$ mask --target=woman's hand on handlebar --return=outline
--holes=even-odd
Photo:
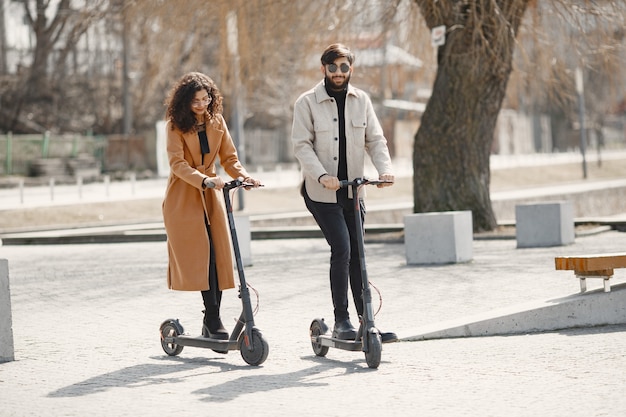
[[[262,186],[262,184],[260,180],[251,177],[247,177],[243,179],[243,182],[247,184],[254,184],[251,186],[245,186],[244,188],[247,190],[253,188],[257,188],[261,186]]]
[[[393,174],[382,174],[379,176],[379,180],[384,182],[377,184],[378,189],[379,188],[388,187],[393,185],[395,179]]]
[[[213,188],[217,190],[219,190],[223,189],[225,184],[224,180],[220,177],[218,176],[214,176],[216,177],[208,177],[204,179],[205,185],[206,183],[207,188]]]

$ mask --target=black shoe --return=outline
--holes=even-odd
[[[335,322],[334,328],[333,330],[332,337],[337,339],[344,340],[352,340],[356,339],[356,334],[357,334],[356,330],[350,322],[348,318],[346,320]]]
[[[229,340],[229,335],[227,331],[224,327],[219,317],[217,318],[209,318],[203,321],[203,325],[202,332],[203,337],[215,339],[220,340]]]
[[[398,340],[398,338],[396,334],[392,332],[380,332],[382,343],[388,343],[397,342]]]
[[[209,321],[208,326],[205,320],[203,323],[202,332],[202,337],[209,338],[219,340],[225,340],[225,341],[229,339],[229,334],[223,326],[220,318],[215,318],[211,319],[206,319]],[[228,349],[223,350],[217,349],[212,349],[215,353],[226,354],[228,353]]]

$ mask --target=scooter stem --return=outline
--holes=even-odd
[[[223,189],[225,203],[228,219],[238,273],[240,282],[239,295],[242,301],[242,313],[238,321],[238,326],[242,319],[245,326],[245,346],[251,351],[253,347],[251,342],[252,338],[252,332],[254,325],[254,321],[249,289],[246,281],[237,235],[230,196],[230,190],[236,188],[243,186],[245,184],[240,180],[234,180],[227,183]]]
[[[362,340],[362,349],[365,353],[369,351],[369,338],[367,334],[371,328],[375,327],[371,293],[367,273],[364,250],[364,236],[363,219],[361,215],[359,196],[358,195],[360,186],[367,183],[367,180],[358,178],[353,181],[349,182],[352,188],[353,200],[356,226],[357,230],[356,234],[358,251],[362,280],[362,299],[363,303],[362,330],[361,340]]]

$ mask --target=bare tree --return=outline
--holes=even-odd
[[[164,113],[163,101],[172,82],[187,71],[203,71],[214,79],[225,96],[225,112],[228,117],[236,95],[245,96],[246,102],[244,119],[269,128],[274,128],[290,118],[291,86],[298,80],[302,66],[306,64],[302,59],[307,43],[312,41],[310,36],[302,36],[302,27],[315,34],[322,20],[316,4],[308,1],[276,0],[216,0],[209,2],[201,0],[186,0],[181,8],[172,2],[156,2],[152,0],[136,0],[125,5],[123,12],[132,23],[129,36],[132,60],[129,67],[132,74],[132,97],[135,129],[142,130],[153,126],[154,121],[162,118]],[[228,15],[235,18],[237,33],[236,50],[229,50]],[[240,83],[234,78],[237,71]]]
[[[53,79],[61,78],[67,74],[65,68],[69,54],[75,49],[78,42],[95,21],[101,18],[104,12],[103,1],[88,2],[80,7],[72,7],[71,0],[60,0],[52,18],[48,18],[49,9],[51,5],[49,1],[36,0],[33,5],[32,1],[23,1],[26,20],[31,27],[35,35],[35,43],[32,63],[30,69],[28,83],[33,91],[41,88],[45,89],[48,74],[53,75]],[[52,71],[50,71],[50,64],[52,64]]]
[[[492,230],[497,224],[491,205],[489,190],[490,179],[489,160],[494,130],[511,71],[515,38],[529,0],[440,2],[416,0],[429,28],[446,25],[446,42],[438,50],[438,69],[431,97],[423,116],[421,126],[415,137],[413,160],[414,168],[414,212],[463,210],[472,210],[475,230]]]
[[[592,7],[585,7],[584,2],[540,2],[526,14],[518,39],[518,50],[514,61],[515,71],[512,73],[505,106],[529,112],[541,112],[549,115],[552,122],[552,148],[557,151],[570,148],[577,143],[572,143],[572,133],[579,129],[578,99],[575,86],[575,68],[582,69],[588,126],[597,132],[596,137],[601,140],[595,146],[601,146],[602,128],[606,117],[612,113],[618,103],[623,100],[626,75],[621,69],[626,62],[626,50],[624,42],[624,6],[616,7],[619,3],[599,2]]]
[[[446,29],[445,44],[438,48],[437,62],[438,66],[431,97],[423,116],[420,128],[415,137],[413,160],[414,168],[414,212],[472,210],[474,231],[492,230],[498,225],[491,205],[489,189],[490,181],[489,161],[497,118],[507,91],[507,86],[512,70],[517,36],[526,11],[537,7],[537,2],[529,0],[475,0],[453,1],[415,0],[429,29],[443,25]],[[554,0],[551,7],[564,19],[580,19],[578,24],[569,26],[590,36],[590,21],[605,18],[607,11],[617,14],[618,2],[599,2]],[[573,89],[559,88],[550,91],[560,95]],[[543,45],[547,55],[555,50],[549,45]],[[595,32],[599,35],[599,26],[594,24]],[[536,61],[529,59],[534,66]]]
[[[16,96],[13,115],[12,128],[19,122],[24,106],[34,106],[33,110],[38,113],[50,112],[50,104],[56,102],[63,102],[63,98],[51,93],[57,89],[58,85],[67,75],[66,67],[69,54],[74,51],[78,42],[95,20],[101,18],[103,14],[103,1],[89,2],[81,8],[73,7],[71,0],[60,0],[56,5],[56,9],[52,11],[52,6],[49,1],[39,0],[32,1],[24,0],[23,3],[25,19],[31,27],[35,36],[35,43],[30,67],[26,77],[21,84],[21,93]]]

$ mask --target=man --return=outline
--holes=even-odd
[[[330,282],[335,320],[333,336],[345,340],[356,339],[356,330],[350,321],[348,309],[348,282],[351,289],[354,303],[359,316],[363,315],[362,281],[356,234],[355,216],[351,189],[340,187],[340,181],[362,178],[364,174],[365,153],[367,152],[382,181],[391,181],[378,187],[393,185],[394,177],[387,143],[369,97],[365,92],[349,84],[353,69],[354,55],[344,44],[332,44],[326,48],[321,57],[321,70],[325,78],[312,89],[302,94],[295,103],[292,131],[292,142],[295,155],[300,164],[304,179],[301,191],[306,205],[322,231],[331,249],[330,268]],[[394,333],[380,333],[384,343],[398,340]],[[365,213],[364,205],[360,204],[362,217]]]

